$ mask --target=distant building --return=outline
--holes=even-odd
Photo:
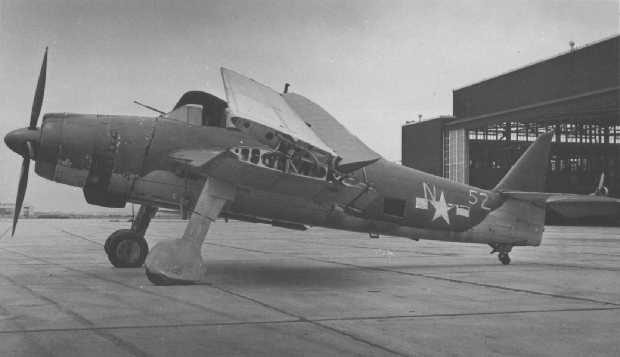
[[[535,138],[545,132],[551,131],[555,133],[546,190],[552,192],[588,193],[593,191],[601,171],[606,175],[605,183],[612,197],[620,197],[620,44],[620,36],[616,36],[579,48],[573,48],[565,53],[453,91],[453,117],[442,117],[420,122],[409,122],[402,126],[402,164],[458,181],[485,188],[492,188]]]
[[[13,203],[0,203],[0,217],[12,217],[14,213],[15,204]],[[23,205],[21,212],[21,217],[27,218],[30,217],[33,212],[33,207],[29,205]]]

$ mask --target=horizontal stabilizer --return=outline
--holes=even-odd
[[[547,200],[547,207],[567,218],[602,217],[620,217],[620,199],[602,196],[584,195],[554,195]]]
[[[539,205],[543,205],[567,218],[602,217],[620,217],[620,199],[610,197],[589,195],[561,193],[535,192],[509,191],[502,191],[501,194],[508,198],[531,202]]]
[[[553,132],[549,132],[538,137],[522,155],[501,180],[494,189],[496,191],[515,191],[538,192],[544,191],[545,187],[546,175],[549,163],[549,156],[551,143]]]
[[[509,198],[530,202],[538,204],[546,204],[548,199],[554,195],[553,193],[539,192],[510,191],[501,191],[502,196]]]

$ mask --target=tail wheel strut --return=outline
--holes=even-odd
[[[511,260],[509,256],[509,254],[512,249],[512,245],[507,244],[503,244],[491,243],[492,244],[488,244],[491,246],[492,250],[490,254],[496,253],[497,251],[499,260],[503,265],[507,265],[510,264]]]

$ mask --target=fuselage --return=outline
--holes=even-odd
[[[90,203],[111,207],[120,207],[129,202],[172,208],[189,207],[195,202],[207,175],[233,182],[237,188],[234,201],[226,205],[222,214],[249,219],[253,218],[412,238],[482,243],[503,242],[517,245],[539,245],[542,229],[537,215],[516,219],[513,211],[522,209],[520,202],[508,201],[499,193],[454,182],[381,159],[339,180],[320,178],[286,173],[237,156],[238,162],[232,161],[235,169],[211,168],[203,175],[171,158],[171,154],[183,150],[217,150],[270,149],[236,129],[211,126],[199,126],[164,118],[69,114],[47,114],[42,122],[36,166],[37,174],[53,181],[83,188],[86,198]],[[235,160],[235,150],[230,154]]]

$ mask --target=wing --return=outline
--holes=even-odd
[[[289,137],[295,141],[317,149],[324,153],[336,157],[336,153],[318,137],[286,102],[279,93],[270,88],[231,70],[222,67],[221,71],[232,121],[241,130],[247,132],[263,143],[272,146],[277,145],[277,139],[273,131]]]
[[[235,153],[235,148],[229,149],[186,149],[173,152],[168,155],[170,159],[193,174],[207,178],[212,177],[232,184],[263,191],[306,198],[315,202],[325,202],[336,203],[351,211],[363,211],[378,197],[375,191],[365,185],[358,182],[350,182],[346,185],[300,175],[286,174],[279,170],[266,167],[259,160],[255,163],[242,159],[243,154],[239,155]],[[260,149],[265,152],[273,152],[265,147]]]
[[[326,188],[327,182],[302,176],[285,174],[280,171],[263,167],[262,165],[240,160],[238,155],[234,153],[229,149],[187,149],[173,152],[168,155],[171,160],[189,170],[192,174],[204,177],[213,177],[232,184],[283,194],[312,198]]]
[[[500,192],[507,197],[543,204],[545,204],[547,208],[553,210],[567,218],[604,217],[620,217],[620,199],[603,196],[556,193],[530,192],[510,191]]]
[[[197,174],[206,174],[208,170],[213,168],[219,164],[221,164],[228,160],[232,163],[236,162],[236,157],[228,150],[215,148],[213,149],[192,149],[176,151],[168,155],[171,159],[179,163],[184,164],[192,168]]]
[[[378,160],[381,156],[364,144],[361,140],[351,133],[340,123],[332,116],[320,106],[301,95],[293,93],[282,94],[283,98],[286,102],[310,127],[318,136],[324,142],[337,152],[341,159],[338,166],[341,170],[349,168],[353,170],[372,162]]]

